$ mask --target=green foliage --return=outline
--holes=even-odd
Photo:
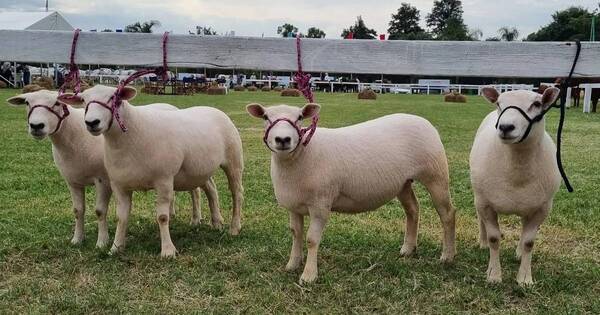
[[[353,39],[377,39],[377,32],[373,29],[368,28],[363,20],[362,16],[358,16],[355,24],[346,29],[344,29],[341,35],[342,38],[346,38],[349,34],[349,33],[353,33]]]
[[[389,23],[388,31],[390,40],[422,40],[429,39],[432,37],[419,25],[420,17],[420,13],[417,8],[407,3],[402,3],[396,14],[392,14],[392,19]]]
[[[287,23],[285,23],[277,28],[277,34],[279,34],[283,37],[288,37],[291,32],[293,38],[294,37],[295,37],[298,32],[298,28],[291,24]]]
[[[426,22],[435,38],[441,40],[470,40],[468,29],[463,20],[463,13],[462,2],[459,0],[436,0],[431,13],[427,15]]]
[[[160,244],[153,192],[136,192],[127,235],[127,245],[122,254],[111,256],[94,248],[97,231],[93,189],[87,189],[86,238],[82,246],[71,246],[73,218],[68,190],[52,160],[52,150],[48,139],[38,142],[27,135],[25,107],[0,106],[0,166],[0,309],[0,313],[33,314],[73,314],[134,313],[184,314],[197,313],[220,314],[347,314],[351,313],[416,314],[600,314],[600,197],[600,150],[600,115],[583,114],[577,109],[569,109],[563,143],[563,161],[577,192],[572,195],[561,189],[554,200],[553,210],[539,231],[533,257],[534,287],[520,289],[514,280],[520,264],[513,255],[520,232],[520,219],[502,216],[500,222],[503,233],[501,256],[504,282],[494,285],[486,284],[485,277],[489,253],[477,245],[478,229],[469,177],[468,158],[474,135],[482,119],[495,108],[479,97],[469,97],[468,104],[444,104],[441,96],[379,94],[376,102],[367,103],[356,100],[356,94],[316,93],[315,98],[322,106],[320,126],[334,128],[346,126],[394,113],[409,113],[425,117],[438,129],[449,160],[453,203],[457,209],[457,255],[455,263],[445,266],[438,261],[441,249],[441,223],[424,188],[416,184],[416,194],[421,204],[419,244],[415,257],[403,258],[399,254],[404,233],[405,215],[398,201],[393,201],[376,211],[354,215],[333,214],[325,231],[319,252],[319,278],[315,284],[304,286],[297,284],[301,272],[284,272],[291,244],[287,211],[277,205],[269,173],[271,152],[262,143],[263,122],[245,114],[247,103],[304,105],[304,98],[283,98],[277,93],[238,92],[219,97],[200,94],[192,96],[138,95],[134,104],[167,103],[183,108],[198,104],[213,106],[227,113],[239,129],[243,144],[245,164],[244,177],[245,199],[241,234],[235,238],[207,226],[209,212],[203,195],[203,224],[195,228],[189,225],[191,207],[187,193],[177,193],[177,215],[170,223],[172,239],[180,252],[176,259],[159,259]],[[224,173],[219,170],[215,175],[225,223],[229,223],[231,216],[231,199]],[[547,116],[546,127],[551,135],[557,131],[558,111],[553,109]],[[112,238],[116,224],[114,197],[109,209],[109,228]],[[0,99],[4,100],[18,93],[14,90],[0,90]],[[211,141],[199,136],[197,141]]]
[[[519,36],[519,32],[517,28],[515,27],[510,27],[504,26],[506,27],[501,27],[498,31],[499,36],[501,40],[506,41],[512,41],[517,40]]]
[[[161,24],[158,20],[151,20],[142,23],[140,22],[136,22],[132,24],[126,26],[124,30],[125,32],[140,33],[153,33],[152,28],[156,26],[160,28]]]
[[[306,38],[325,38],[326,35],[324,31],[316,27],[310,27],[307,32]]]
[[[529,34],[527,38],[528,41],[573,41],[575,40],[588,41],[590,36],[592,16],[597,13],[591,12],[582,7],[576,7],[574,6],[564,10],[555,12],[552,16],[553,21],[536,32]],[[596,33],[600,32],[600,25],[596,25]]]
[[[196,28],[196,34],[199,35],[204,35],[208,36],[217,35],[217,31],[211,28],[213,27],[199,26]]]

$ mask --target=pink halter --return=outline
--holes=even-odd
[[[264,134],[263,141],[267,147],[273,151],[268,144],[267,140],[270,132],[273,127],[280,122],[286,122],[290,124],[296,131],[299,137],[299,141],[302,145],[307,146],[315,132],[317,126],[318,118],[313,117],[312,123],[309,127],[303,128],[300,127],[300,119],[296,120],[295,122],[287,118],[280,118],[273,121],[267,120],[269,124],[266,129]],[[306,138],[302,143],[303,137],[308,134]],[[292,152],[296,150],[299,145],[297,145]]]
[[[51,107],[46,105],[35,105],[33,106],[29,109],[27,117],[28,121],[33,112],[36,108],[43,108],[55,115],[58,118],[58,122],[56,127],[53,132],[48,135],[52,135],[54,134],[59,130],[61,126],[63,121],[68,117],[70,113],[67,106],[68,105],[62,104],[63,111],[63,115],[62,116],[56,112],[52,109],[54,106]]]

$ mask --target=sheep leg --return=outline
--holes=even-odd
[[[157,195],[156,204],[157,221],[159,226],[161,241],[161,257],[166,258],[171,258],[176,256],[176,249],[171,239],[169,228],[169,224],[170,218],[169,214],[174,197],[173,184],[173,180],[172,179],[158,183],[155,187]]]
[[[227,176],[230,190],[231,191],[233,203],[232,218],[229,231],[231,235],[239,235],[241,228],[241,209],[243,201],[242,171],[242,167],[231,168],[233,167],[225,167],[224,170]]]
[[[491,283],[497,283],[502,281],[502,275],[499,254],[500,256],[500,245],[501,233],[499,227],[497,213],[488,206],[477,207],[479,216],[484,223],[487,234],[487,238],[490,252],[489,262],[487,272],[487,281]]]
[[[308,252],[305,267],[300,279],[300,283],[310,283],[317,279],[318,269],[317,262],[319,245],[321,240],[323,231],[329,218],[329,209],[325,210],[310,211],[310,222],[307,234],[307,244]]]
[[[409,180],[404,186],[398,197],[406,213],[406,227],[403,246],[400,251],[400,255],[405,256],[409,256],[413,254],[416,248],[418,235],[419,213],[419,205],[413,190],[412,188],[412,184]]]
[[[191,224],[192,226],[196,226],[200,224],[201,222],[202,217],[201,213],[200,194],[200,190],[201,189],[197,188],[190,191],[191,200],[192,204],[192,213]]]
[[[517,282],[521,285],[529,285],[533,284],[531,268],[531,262],[534,243],[539,227],[545,219],[548,213],[547,209],[551,208],[547,208],[536,212],[529,217],[524,217],[523,222],[522,233],[519,245],[521,249],[521,262],[517,277]]]
[[[484,221],[483,221],[478,213],[477,212],[477,216],[479,228],[479,246],[481,249],[485,249],[489,247],[487,239],[487,234]]]
[[[175,199],[176,201],[175,194],[174,196],[170,203],[169,211],[169,215],[171,219],[175,218],[176,213],[175,204]]]
[[[115,193],[117,205],[117,226],[113,243],[110,252],[112,255],[120,251],[124,248],[126,239],[127,229],[129,214],[131,209],[132,191],[123,190],[117,187],[113,187],[113,190]]]
[[[444,262],[452,262],[455,255],[455,210],[451,202],[447,181],[434,180],[425,184],[425,185],[429,192],[442,224],[444,234],[443,239],[443,248],[440,260]]]
[[[85,186],[79,186],[69,185],[69,188],[71,195],[73,207],[73,211],[75,216],[75,224],[74,235],[70,242],[74,245],[81,244],[85,236],[84,231],[85,207]]]
[[[109,239],[107,217],[108,207],[112,191],[109,184],[105,178],[104,182],[98,178],[95,183],[96,191],[96,213],[98,220],[98,237],[96,245],[97,248],[102,248],[108,245]]]
[[[205,193],[207,197],[209,207],[211,214],[211,221],[212,227],[218,230],[222,230],[223,226],[223,219],[220,211],[219,202],[219,198],[217,189],[213,179],[212,180],[212,176],[205,184],[201,186],[202,189]]]
[[[303,258],[303,244],[304,222],[304,216],[291,211],[289,213],[290,225],[290,229],[292,236],[292,247],[289,260],[285,268],[288,271],[292,271],[297,269],[301,265]]]

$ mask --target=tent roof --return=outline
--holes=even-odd
[[[0,29],[9,30],[46,30],[69,31],[74,30],[73,26],[71,26],[61,14],[57,12],[12,12],[0,12]]]

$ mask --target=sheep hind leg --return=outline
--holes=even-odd
[[[228,179],[229,187],[232,195],[233,205],[232,214],[232,218],[229,231],[231,235],[239,235],[241,228],[241,211],[243,200],[243,196],[242,175],[243,167],[240,166],[236,167],[224,167],[224,170]]]
[[[403,246],[400,251],[400,256],[409,256],[413,254],[417,246],[419,215],[419,205],[413,190],[411,181],[408,181],[404,186],[398,197],[406,213],[406,227]]]
[[[200,224],[202,219],[201,211],[200,196],[200,188],[196,188],[190,191],[189,191],[191,199],[192,207],[191,222],[189,223],[193,226],[196,226]]]
[[[202,190],[205,192],[208,202],[209,207],[211,214],[211,221],[212,227],[218,230],[222,230],[223,226],[223,219],[220,211],[218,191],[217,190],[214,181],[211,177],[205,184],[201,186]]]
[[[438,179],[424,183],[432,199],[434,206],[437,211],[441,221],[443,229],[443,248],[440,260],[444,262],[452,262],[454,258],[456,250],[455,247],[455,210],[451,202],[449,190],[448,180],[442,180]]]

